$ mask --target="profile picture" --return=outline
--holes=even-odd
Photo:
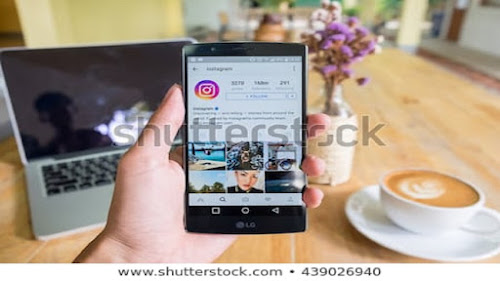
[[[265,164],[265,169],[269,171],[281,171],[298,170],[298,163],[300,158],[298,148],[295,144],[291,143],[266,143],[267,151],[267,158]]]
[[[290,193],[301,192],[306,185],[306,181],[305,176],[303,172],[299,170],[300,171],[275,171],[265,172],[265,193]]]
[[[255,170],[236,170],[234,171],[227,171],[227,193],[264,193],[264,172]]]
[[[226,163],[225,158],[225,144],[222,142],[208,142],[206,143],[188,143],[188,159],[189,169],[194,171],[209,170],[225,170]]]
[[[220,91],[219,86],[215,81],[209,80],[204,80],[197,83],[194,89],[195,95],[199,98],[205,100],[209,100],[214,99],[218,96]]]
[[[189,173],[188,193],[225,193],[226,191],[225,187],[226,177],[226,171],[193,171]]]
[[[263,142],[238,142],[236,143],[228,143],[227,148],[227,155],[226,160],[227,166],[227,170],[263,170],[264,163],[263,150]]]

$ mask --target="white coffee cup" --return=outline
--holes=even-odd
[[[405,169],[392,171],[385,174],[379,180],[381,204],[388,218],[397,225],[409,231],[421,234],[441,234],[453,231],[459,228],[475,232],[483,232],[480,230],[475,230],[468,227],[472,218],[480,212],[496,221],[491,210],[484,208],[485,198],[484,193],[478,188],[455,177],[444,174],[446,176],[454,178],[466,184],[476,191],[479,197],[477,201],[471,205],[460,207],[443,207],[433,206],[414,201],[404,198],[397,194],[385,185],[385,179],[392,174],[401,171],[430,171],[421,169]]]

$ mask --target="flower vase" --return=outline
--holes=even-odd
[[[255,33],[254,41],[271,42],[284,42],[286,38],[286,31],[282,23],[281,15],[277,14],[265,14],[260,24]]]
[[[343,90],[341,85],[333,85],[325,84],[324,90],[328,101],[325,107],[324,113],[330,117],[330,125],[326,132],[314,138],[308,140],[307,147],[308,153],[325,160],[325,171],[323,175],[316,177],[309,177],[309,182],[316,184],[326,184],[334,186],[346,182],[350,179],[352,170],[358,128],[357,117],[343,98],[342,92]]]

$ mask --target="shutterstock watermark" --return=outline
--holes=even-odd
[[[349,124],[341,125],[337,128],[335,134],[326,134],[326,141],[317,143],[320,146],[327,146],[332,144],[335,142],[342,146],[354,146],[358,144],[360,140],[351,140],[349,141],[344,139],[345,134],[344,133],[348,131],[354,131],[352,132],[360,131],[361,143],[364,146],[369,146],[372,140],[376,145],[383,146],[387,145],[383,141],[377,134],[384,128],[386,124],[382,123],[375,124],[374,127],[370,126],[369,116],[362,116],[361,123],[360,127]]]
[[[215,118],[208,119],[208,122],[202,122],[197,118],[193,119],[193,124],[186,125],[190,134],[189,142],[235,142],[247,140],[258,141],[262,139],[269,139],[276,143],[296,143],[300,145],[303,134],[314,135],[318,136],[318,132],[323,131],[323,141],[318,142],[318,146],[328,146],[335,143],[339,145],[348,147],[360,144],[364,146],[374,145],[385,146],[386,144],[380,136],[381,131],[387,125],[383,123],[370,124],[370,117],[365,115],[361,117],[361,123],[357,126],[347,124],[338,126],[333,133],[331,130],[326,131],[324,125],[311,125],[303,124],[301,118],[294,119],[290,125],[266,123],[251,124],[253,126],[245,126],[241,124],[222,124],[217,122]],[[148,119],[138,116],[136,125],[126,124],[122,124],[115,127],[110,133],[120,139],[125,143],[134,143],[137,137],[140,133],[152,135],[153,145],[158,146],[163,144],[172,145],[174,141],[172,134],[173,129],[170,123],[162,126],[147,124]],[[137,140],[139,146],[145,145],[143,137]],[[353,132],[357,134],[358,138],[346,137],[347,136],[352,136]],[[151,137],[148,137],[149,142],[148,145],[151,145]]]

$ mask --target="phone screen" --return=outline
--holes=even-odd
[[[186,97],[188,106],[187,119],[187,201],[189,215],[232,216],[244,215],[265,216],[295,215],[303,211],[302,191],[306,184],[305,174],[300,170],[304,143],[302,130],[303,110],[303,58],[299,56],[186,56]]]

